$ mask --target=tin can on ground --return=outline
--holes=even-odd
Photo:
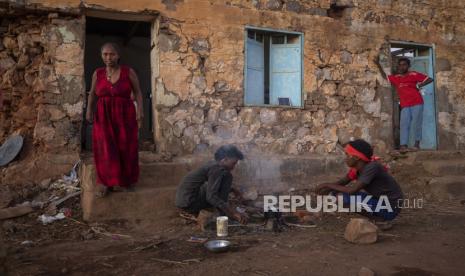
[[[220,237],[224,237],[228,236],[228,217],[226,216],[221,216],[217,217],[217,236]]]

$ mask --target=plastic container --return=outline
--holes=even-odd
[[[227,237],[228,235],[228,217],[226,216],[221,216],[217,217],[217,236],[220,237]]]

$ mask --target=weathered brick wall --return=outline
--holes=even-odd
[[[82,119],[83,100],[81,95],[83,91],[83,22],[73,17],[63,17],[55,13],[39,15],[28,14],[24,12],[15,16],[8,16],[2,19],[2,32],[0,42],[0,89],[3,93],[4,103],[3,109],[0,115],[0,142],[4,140],[13,133],[20,134],[25,138],[25,144],[20,158],[21,162],[16,162],[0,175],[1,182],[8,185],[16,183],[29,183],[41,180],[48,177],[59,175],[69,170],[70,165],[79,160],[78,154],[80,150],[80,131]]]

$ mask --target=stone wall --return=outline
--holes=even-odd
[[[60,175],[69,170],[71,165],[79,159],[80,143],[80,131],[82,119],[83,100],[81,95],[83,91],[83,21],[74,17],[61,16],[56,13],[35,14],[21,13],[2,18],[2,24],[0,44],[0,89],[4,97],[3,109],[0,115],[0,141],[4,141],[10,135],[19,134],[26,138],[24,147],[18,160],[2,171],[0,178],[1,182],[8,185],[34,183],[48,177]]]
[[[155,119],[155,138],[158,151],[176,155],[182,155],[208,151],[224,143],[235,143],[248,153],[303,155],[309,153],[337,153],[337,143],[356,137],[367,139],[375,145],[378,152],[391,148],[393,143],[392,124],[393,102],[391,89],[381,75],[376,62],[385,51],[390,40],[434,44],[436,57],[436,73],[439,149],[465,149],[465,59],[463,55],[465,40],[464,2],[459,0],[447,1],[430,0],[408,1],[374,0],[315,0],[311,1],[255,0],[180,0],[158,1],[92,0],[40,0],[28,0],[23,7],[33,10],[83,13],[85,9],[141,13],[148,12],[160,12],[156,25],[152,57]],[[79,129],[81,120],[83,81],[82,60],[83,22],[77,19],[54,14],[50,16],[31,15],[20,17],[12,17],[5,22],[8,27],[1,44],[2,88],[5,92],[7,100],[2,116],[1,139],[18,130],[26,131],[36,152],[76,152],[80,141]],[[246,25],[299,32],[304,33],[304,109],[249,107],[244,105],[244,34]]]
[[[223,143],[238,143],[244,150],[282,154],[335,153],[337,142],[346,142],[352,137],[360,137],[371,141],[381,153],[393,146],[392,119],[393,107],[392,90],[382,77],[376,62],[385,51],[390,40],[411,41],[435,45],[437,66],[438,121],[439,149],[463,149],[465,145],[463,135],[465,119],[463,74],[464,60],[460,50],[465,43],[465,25],[461,12],[465,6],[464,2],[420,1],[416,3],[404,1],[269,1],[203,1],[187,14],[183,13],[194,1],[172,1],[170,14],[162,13],[159,42],[160,60],[160,76],[157,81],[156,99],[159,130],[158,142],[162,150],[179,154],[201,151]],[[243,102],[244,54],[244,37],[245,25],[303,32],[305,36],[304,47],[304,109],[246,107]]]

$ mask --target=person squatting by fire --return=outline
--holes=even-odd
[[[215,208],[223,215],[225,215],[232,219],[236,220],[242,224],[246,224],[248,220],[248,216],[244,213],[239,212],[228,203],[229,194],[232,193],[238,198],[242,197],[239,191],[232,186],[233,177],[231,173],[239,160],[243,160],[244,156],[238,148],[232,145],[223,145],[214,153],[214,160],[208,162],[199,168],[192,171],[186,175],[177,189],[175,204],[181,211],[191,215],[197,216],[201,210]]]
[[[372,146],[367,142],[361,139],[349,142],[345,147],[346,158],[345,161],[350,168],[349,173],[336,183],[327,183],[321,184],[316,187],[316,192],[320,194],[337,193],[342,193],[343,204],[348,206],[354,203],[350,201],[356,200],[356,196],[362,200],[368,196],[372,197],[366,202],[372,211],[362,211],[361,214],[377,221],[389,221],[394,219],[400,212],[399,204],[403,197],[402,190],[392,175],[388,172],[388,168],[379,162],[377,158],[373,154]],[[375,208],[378,204],[378,202],[383,195],[387,197],[392,210],[383,209],[379,210]],[[352,183],[352,185],[347,184]]]

